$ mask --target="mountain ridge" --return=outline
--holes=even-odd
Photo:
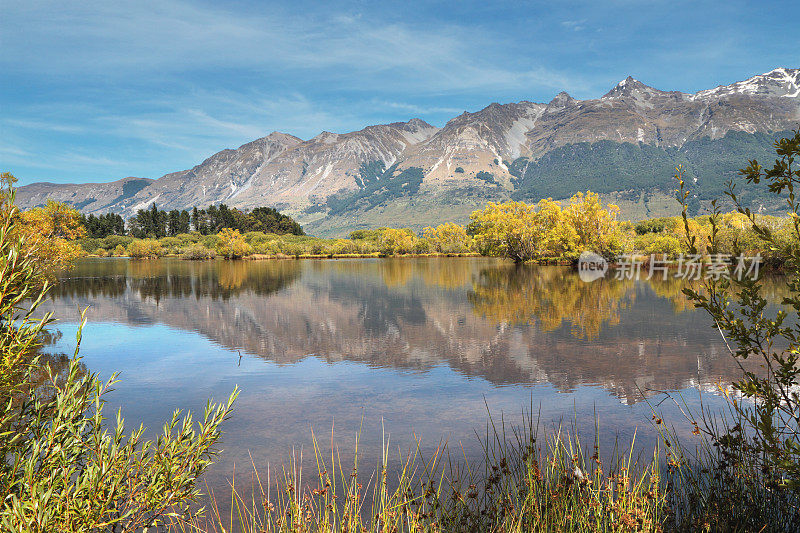
[[[66,202],[87,213],[112,211],[128,216],[154,202],[167,209],[201,206],[222,202],[245,209],[268,204],[282,209],[310,227],[329,235],[371,222],[378,214],[405,206],[407,225],[415,227],[424,219],[433,223],[450,219],[464,220],[466,210],[487,200],[520,197],[520,191],[549,191],[548,186],[525,187],[525,168],[560,149],[610,141],[614,146],[603,145],[604,161],[618,160],[618,167],[610,167],[608,180],[641,162],[641,155],[627,148],[623,152],[633,154],[626,159],[612,153],[627,144],[653,147],[666,156],[688,145],[707,146],[699,140],[724,141],[731,131],[751,135],[792,130],[800,125],[800,70],[782,67],[744,80],[693,93],[659,90],[629,76],[598,99],[577,100],[562,91],[547,103],[524,101],[501,104],[494,102],[480,110],[456,115],[440,129],[420,119],[374,125],[348,133],[322,132],[308,141],[277,131],[236,148],[219,151],[190,169],[169,173],[155,180],[129,178],[101,184],[67,184],[37,183],[18,188],[18,204],[24,208],[40,205],[48,198]],[[581,178],[564,165],[564,179]],[[325,220],[334,210],[342,222]],[[662,188],[658,178],[653,177],[650,189]],[[549,181],[558,181],[557,168],[548,174]],[[737,137],[728,141],[748,145]],[[706,181],[710,176],[695,176]]]

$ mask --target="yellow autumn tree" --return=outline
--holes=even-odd
[[[165,255],[164,249],[159,241],[154,239],[137,239],[130,243],[126,250],[128,256],[132,259],[156,259]]]
[[[482,210],[475,211],[471,215],[470,231],[474,234],[476,246],[483,255],[507,257],[518,263],[530,260],[564,256],[574,252],[577,242],[577,235],[561,208],[560,203],[549,199],[543,199],[535,205],[529,205],[523,202],[490,203]]]
[[[519,263],[535,258],[535,236],[533,230],[534,207],[522,202],[497,203],[490,202],[483,210],[474,211],[470,216],[470,229],[474,236],[476,245],[482,255],[507,257]]]
[[[561,209],[561,204],[550,199],[543,199],[536,204],[536,218],[535,216],[537,239],[541,257],[556,258],[575,257],[579,239],[575,229],[565,211]]]
[[[435,251],[441,253],[464,253],[470,250],[471,238],[467,233],[463,226],[454,223],[448,222],[435,227],[426,227],[423,231],[423,236],[430,244]]]
[[[14,205],[14,194],[13,185],[17,180],[11,173],[5,172],[0,175],[0,183],[2,187],[0,194],[0,208],[6,213],[11,212],[15,222],[11,228],[21,239],[23,251],[36,259],[48,274],[70,267],[76,258],[82,254],[82,249],[73,241],[86,235],[78,211],[65,204],[48,200],[45,206],[20,212]]]
[[[604,207],[598,194],[588,191],[584,194],[580,192],[571,197],[567,206],[564,210],[566,218],[575,230],[578,238],[578,254],[584,251],[591,251],[610,258],[622,252],[623,245],[623,233],[620,228],[620,223],[618,219],[619,207],[613,204],[609,204]]]
[[[379,249],[383,255],[406,254],[412,252],[415,244],[416,237],[410,229],[403,229],[387,228],[381,233],[379,241]]]
[[[224,228],[217,234],[216,248],[218,253],[227,259],[232,259],[244,257],[252,253],[252,249],[238,230],[228,228]]]

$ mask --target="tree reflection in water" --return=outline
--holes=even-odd
[[[619,324],[621,310],[629,308],[637,296],[637,281],[627,279],[621,280],[610,277],[584,283],[570,268],[527,265],[504,265],[482,269],[468,296],[476,314],[505,325],[535,324],[545,331],[552,331],[566,324],[574,337],[590,340],[595,339],[605,327]],[[658,274],[649,279],[645,270],[638,283],[647,287],[658,297],[670,301],[675,315],[695,309],[683,291],[686,287],[699,288],[701,281],[679,279],[672,275],[664,279]],[[766,276],[764,280],[764,296],[773,304],[779,304],[787,293],[786,281],[778,276]]]
[[[544,267],[528,265],[511,265],[482,270],[468,296],[475,313],[499,323],[512,325],[537,323],[544,331],[552,331],[567,323],[572,334],[578,338],[595,339],[605,325],[618,325],[620,310],[628,307],[635,295],[635,283],[631,280],[602,279],[589,283],[583,281],[570,269],[558,267]]]
[[[180,298],[193,296],[198,299],[204,297],[226,300],[244,292],[267,296],[289,285],[297,279],[300,273],[300,264],[295,260],[250,262],[238,261],[204,261],[200,262],[151,260],[135,261],[109,259],[99,261],[81,262],[50,291],[50,299],[100,297],[119,297],[130,291],[145,299],[152,299],[157,303],[164,297]]]

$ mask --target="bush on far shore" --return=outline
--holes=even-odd
[[[129,244],[128,249],[127,247],[128,256],[134,259],[154,259],[164,256],[164,249],[159,241],[152,239],[143,239],[139,240],[135,240]]]
[[[213,251],[198,244],[194,244],[183,253],[181,257],[186,260],[206,260],[215,258],[215,253]]]
[[[635,249],[646,255],[653,255],[660,256],[665,255],[669,258],[673,258],[680,254],[682,250],[681,243],[677,237],[671,234],[653,233],[651,232],[635,236],[634,243]]]
[[[216,250],[221,256],[227,259],[235,259],[244,257],[252,253],[252,247],[246,242],[244,238],[238,230],[233,230],[226,228],[218,232],[216,243]]]

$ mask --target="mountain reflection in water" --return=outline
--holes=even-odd
[[[381,259],[382,260],[189,262],[180,260],[132,261],[113,259],[83,260],[52,290],[50,305],[61,320],[76,320],[77,310],[89,306],[88,321],[113,322],[138,326],[156,323],[201,334],[217,344],[281,364],[293,364],[311,355],[327,362],[352,361],[373,366],[424,371],[442,363],[464,375],[483,378],[496,385],[550,382],[558,391],[570,391],[580,384],[598,384],[627,403],[640,401],[642,391],[676,390],[734,379],[739,372],[703,313],[693,310],[681,292],[684,281],[621,281],[610,279],[586,283],[567,267],[516,266],[485,258]],[[783,284],[775,281],[769,288],[775,298]]]

